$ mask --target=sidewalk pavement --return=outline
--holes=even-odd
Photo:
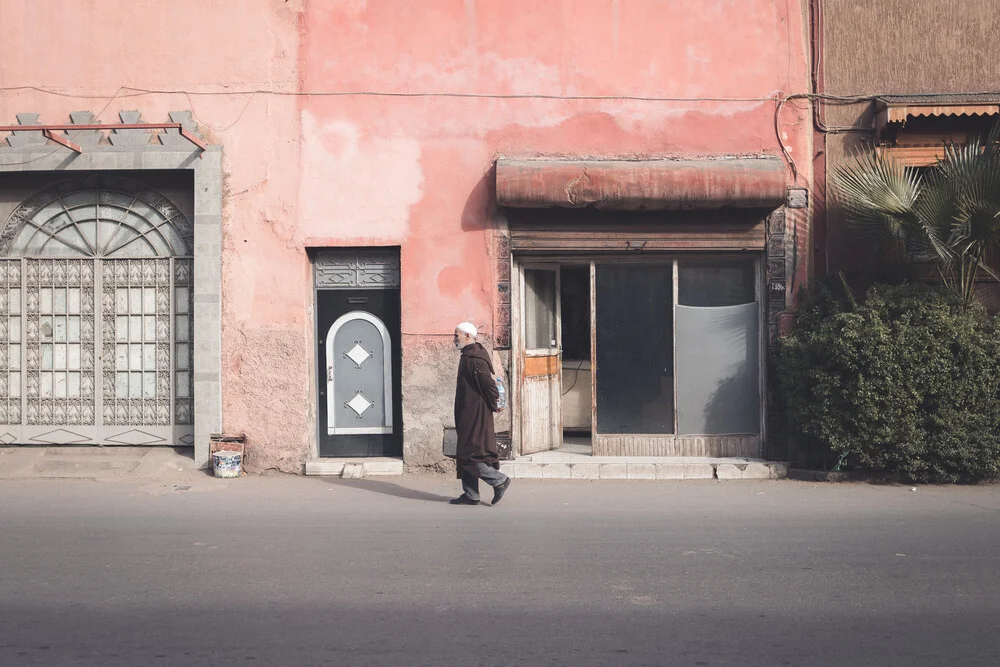
[[[190,449],[162,447],[126,447],[64,446],[58,447],[0,446],[0,480],[62,478],[112,481],[126,479],[172,482],[182,484],[212,476],[211,469],[203,470],[196,467]],[[511,477],[523,479],[636,480],[763,480],[784,478],[788,475],[786,463],[742,458],[724,458],[716,459],[689,457],[660,458],[644,457],[596,457],[555,452],[545,452],[502,462],[502,470]],[[306,475],[326,475],[351,479],[402,475],[404,467],[401,459],[319,459],[305,463]]]
[[[158,480],[180,483],[209,476],[210,472],[196,467],[190,449],[162,447],[47,447],[15,446],[11,447],[0,447],[0,480],[68,478],[99,481],[104,480],[117,480],[126,478],[140,480]]]

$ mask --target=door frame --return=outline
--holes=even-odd
[[[767,434],[768,339],[767,334],[767,294],[765,288],[765,252],[756,250],[751,252],[677,252],[622,255],[618,253],[558,254],[512,256],[511,316],[512,384],[516,388],[510,399],[511,429],[515,452],[520,456],[522,441],[522,410],[520,389],[523,382],[523,350],[524,345],[523,320],[523,268],[548,268],[572,265],[590,265],[592,421],[592,438],[596,437],[598,432],[596,334],[599,316],[596,307],[596,265],[601,264],[654,264],[671,263],[673,280],[673,308],[677,302],[679,262],[701,259],[707,261],[753,258],[754,264],[754,287],[759,309],[758,328],[759,434],[759,456],[763,456]],[[677,416],[676,331],[672,331],[674,359],[674,415],[675,425],[673,437],[679,440],[686,437],[677,434]],[[561,348],[560,322],[557,320],[557,333]],[[709,439],[717,436],[689,436],[701,440]],[[676,330],[676,315],[672,323]]]
[[[512,384],[516,389],[510,398],[512,439],[516,449],[515,455],[523,454],[523,423],[524,413],[521,404],[526,376],[525,361],[528,357],[556,356],[556,384],[561,396],[562,374],[561,308],[560,287],[561,262],[555,261],[523,261],[513,258],[514,270],[512,274],[512,302],[511,306],[512,320],[511,328],[512,334]],[[525,302],[525,285],[524,270],[552,271],[555,275],[555,325],[556,347],[526,349],[525,319],[522,312]],[[562,443],[562,431],[563,427],[562,408],[560,400],[559,412],[558,441]]]
[[[308,312],[311,316],[312,342],[309,355],[310,373],[309,408],[313,424],[309,456],[313,460],[329,460],[330,457],[321,457],[321,443],[324,434],[320,416],[320,401],[325,400],[319,393],[320,382],[325,384],[329,369],[320,368],[319,342],[327,333],[320,330],[319,292],[342,289],[396,290],[402,298],[401,263],[401,246],[353,246],[307,245],[305,250],[309,264],[311,299]],[[348,275],[340,271],[323,271],[323,265],[327,258],[340,254],[352,254],[375,261],[384,260],[380,270],[363,281],[356,274]],[[391,427],[387,433],[398,430],[400,443],[402,447],[404,422],[402,400],[398,404],[399,412],[391,415]],[[398,371],[401,375],[403,367],[403,345],[402,322],[400,318],[399,327],[399,357],[393,363],[398,364],[398,368],[393,368],[393,376]],[[395,392],[403,393],[401,380],[398,387],[392,383],[386,383],[391,406],[397,406]],[[390,326],[383,322],[383,327],[388,332]]]
[[[194,282],[192,307],[194,344],[193,363],[194,459],[196,467],[205,468],[210,464],[209,448],[211,435],[222,431],[222,269],[223,153],[221,145],[205,145],[201,138],[198,146],[181,137],[179,129],[169,129],[162,133],[158,144],[149,143],[148,129],[125,145],[99,143],[96,139],[115,129],[116,123],[107,123],[105,129],[92,131],[96,136],[82,153],[68,147],[51,145],[42,134],[25,132],[21,141],[0,143],[0,173],[53,172],[52,180],[90,173],[116,173],[139,172],[142,176],[128,176],[144,182],[156,171],[186,172],[192,175],[193,209],[189,217],[193,225],[193,270],[198,279]],[[171,112],[171,120],[180,123],[185,131],[199,138],[199,130],[190,112]],[[37,123],[37,117],[27,124]]]

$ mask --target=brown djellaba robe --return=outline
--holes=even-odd
[[[480,343],[473,343],[463,348],[459,365],[454,409],[457,438],[456,458],[458,478],[464,474],[480,478],[476,462],[482,462],[499,469],[499,462],[493,413],[497,411],[499,396],[493,376],[493,367],[488,353]]]

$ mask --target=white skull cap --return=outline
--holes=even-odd
[[[457,325],[456,329],[465,333],[471,336],[476,337],[478,333],[477,328],[472,324],[468,322],[463,322]]]

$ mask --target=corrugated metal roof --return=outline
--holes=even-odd
[[[946,105],[941,104],[929,105],[889,105],[885,110],[886,122],[905,122],[908,118],[915,117],[950,116],[987,116],[1000,114],[1000,104],[980,104]]]
[[[881,95],[877,97],[882,104],[900,105],[953,105],[985,103],[1000,104],[1000,92],[990,93],[983,93],[957,93],[935,94]]]

